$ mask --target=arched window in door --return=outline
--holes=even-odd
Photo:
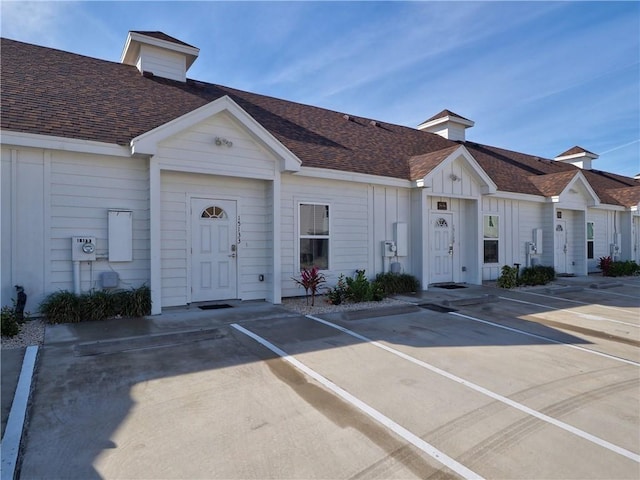
[[[221,208],[216,206],[210,206],[203,210],[200,218],[217,219],[226,219],[227,215],[225,211]]]

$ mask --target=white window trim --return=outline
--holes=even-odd
[[[496,213],[483,213],[482,224],[483,233],[482,240],[482,245],[483,249],[482,253],[483,265],[491,266],[496,265],[500,265],[500,246],[501,242],[500,231],[500,216]],[[485,254],[485,241],[489,240],[497,242],[497,262],[484,262]],[[489,217],[488,216],[497,218],[498,224],[498,233],[497,237],[486,237],[484,229],[485,221],[485,217]]]
[[[297,273],[301,271],[300,258],[300,239],[328,239],[328,248],[327,269],[322,269],[319,271],[326,272],[330,271],[332,262],[331,255],[332,257],[331,232],[333,231],[332,222],[332,204],[325,201],[312,201],[298,200],[296,205],[297,213],[297,224],[295,225],[297,238],[296,243],[296,250],[295,265]],[[301,217],[300,219],[302,205],[314,205],[328,207],[329,209],[329,221],[328,223],[329,235],[303,235],[300,233]]]

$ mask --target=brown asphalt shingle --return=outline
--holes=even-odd
[[[301,160],[303,166],[323,168],[413,180],[422,178],[462,143],[496,184],[499,190],[540,195],[558,188],[546,185],[550,180],[531,178],[566,172],[568,178],[578,167],[520,153],[470,142],[454,142],[424,131],[353,116],[344,117],[343,113],[239,90],[219,85],[191,80],[186,83],[141,75],[135,67],[2,38],[1,103],[1,127],[5,130],[127,145],[136,137],[226,95],[232,99]],[[620,195],[606,194],[610,190],[640,186],[634,179],[595,171],[583,171],[603,202],[621,204]],[[137,32],[171,41],[181,42],[160,32]],[[447,114],[460,116],[445,110]]]

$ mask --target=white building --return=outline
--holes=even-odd
[[[224,299],[264,299],[274,303],[302,293],[291,279],[305,266],[320,265],[331,285],[339,275],[365,269],[370,276],[393,268],[417,276],[425,289],[433,283],[464,282],[475,284],[498,277],[502,265],[552,264],[559,273],[583,275],[595,270],[599,257],[612,254],[621,259],[640,260],[640,181],[590,168],[597,155],[576,146],[552,160],[465,141],[465,130],[475,123],[446,109],[414,129],[188,79],[185,74],[198,55],[198,49],[159,32],[129,32],[120,64],[4,39],[2,43],[1,304],[9,304],[16,284],[22,284],[30,297],[27,309],[34,312],[45,295],[60,290],[85,291],[107,287],[151,286],[154,314],[169,306]]]

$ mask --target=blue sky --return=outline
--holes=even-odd
[[[640,2],[190,2],[4,2],[0,3],[2,36],[112,61],[119,61],[128,30],[159,30],[200,48],[200,56],[188,73],[189,77],[339,111],[413,127],[445,108],[477,122],[467,133],[468,140],[552,158],[577,144],[600,155],[593,168],[632,176],[640,172]]]

